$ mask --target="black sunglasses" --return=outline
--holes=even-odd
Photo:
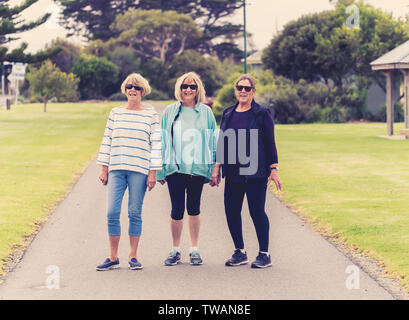
[[[243,86],[237,85],[236,88],[240,93],[243,89],[244,88],[246,92],[249,92],[254,88],[250,86]]]
[[[138,91],[140,91],[143,89],[140,87],[132,84],[128,84],[125,86],[126,87],[124,88],[129,90],[133,88]]]
[[[194,84],[182,84],[181,87],[181,89],[186,89],[190,88],[192,90],[197,90],[198,86]]]

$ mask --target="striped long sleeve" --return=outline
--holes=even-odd
[[[102,165],[109,166],[111,149],[113,127],[114,122],[113,117],[114,113],[112,109],[109,115],[105,129],[104,134],[100,148],[97,160],[97,164]]]
[[[150,106],[142,110],[129,110],[122,106],[112,109],[108,119],[98,157],[98,164],[109,166],[109,171],[116,170],[126,170],[140,172],[147,175],[150,170],[160,170],[162,163],[161,154],[159,116],[157,112]]]
[[[157,171],[162,169],[162,165],[161,142],[161,131],[159,117],[158,113],[155,113],[152,118],[150,136],[149,135],[150,141],[151,152],[150,157],[150,167],[149,165],[150,170],[152,170]]]

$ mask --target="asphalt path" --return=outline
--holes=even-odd
[[[127,194],[124,199],[121,220],[123,233],[119,249],[120,269],[103,272],[96,271],[95,266],[105,260],[109,252],[106,219],[106,188],[98,181],[99,169],[94,159],[84,172],[66,198],[57,208],[34,239],[21,260],[0,286],[0,299],[86,299],[207,300],[225,300],[356,299],[393,299],[392,295],[331,244],[315,232],[303,221],[286,207],[270,191],[267,197],[266,210],[270,220],[270,250],[274,266],[266,269],[251,269],[250,264],[238,267],[225,267],[224,262],[232,255],[234,248],[228,230],[224,212],[223,195],[224,185],[212,188],[208,185],[204,187],[201,206],[202,221],[199,251],[205,263],[200,266],[191,266],[188,259],[189,239],[186,221],[182,236],[182,264],[172,267],[163,266],[163,262],[171,249],[171,238],[169,226],[170,202],[167,186],[158,184],[151,192],[147,192],[143,207],[143,229],[138,252],[138,258],[144,266],[143,270],[129,270],[127,262],[129,245],[127,233],[128,223],[126,207]],[[257,256],[258,246],[255,232],[245,200],[243,207],[243,233],[249,261]],[[163,111],[163,106],[156,104],[157,111]]]

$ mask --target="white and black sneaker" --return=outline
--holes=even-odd
[[[240,249],[236,249],[234,253],[231,258],[226,261],[225,265],[228,266],[236,266],[243,265],[248,263],[248,260],[246,252],[243,253]]]
[[[269,254],[259,252],[259,254],[254,262],[252,262],[251,267],[254,268],[263,268],[270,267],[272,266],[271,257]]]

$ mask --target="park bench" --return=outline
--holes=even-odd
[[[409,137],[409,128],[405,128],[407,129],[402,129],[400,132],[400,134],[406,136],[407,140]]]

